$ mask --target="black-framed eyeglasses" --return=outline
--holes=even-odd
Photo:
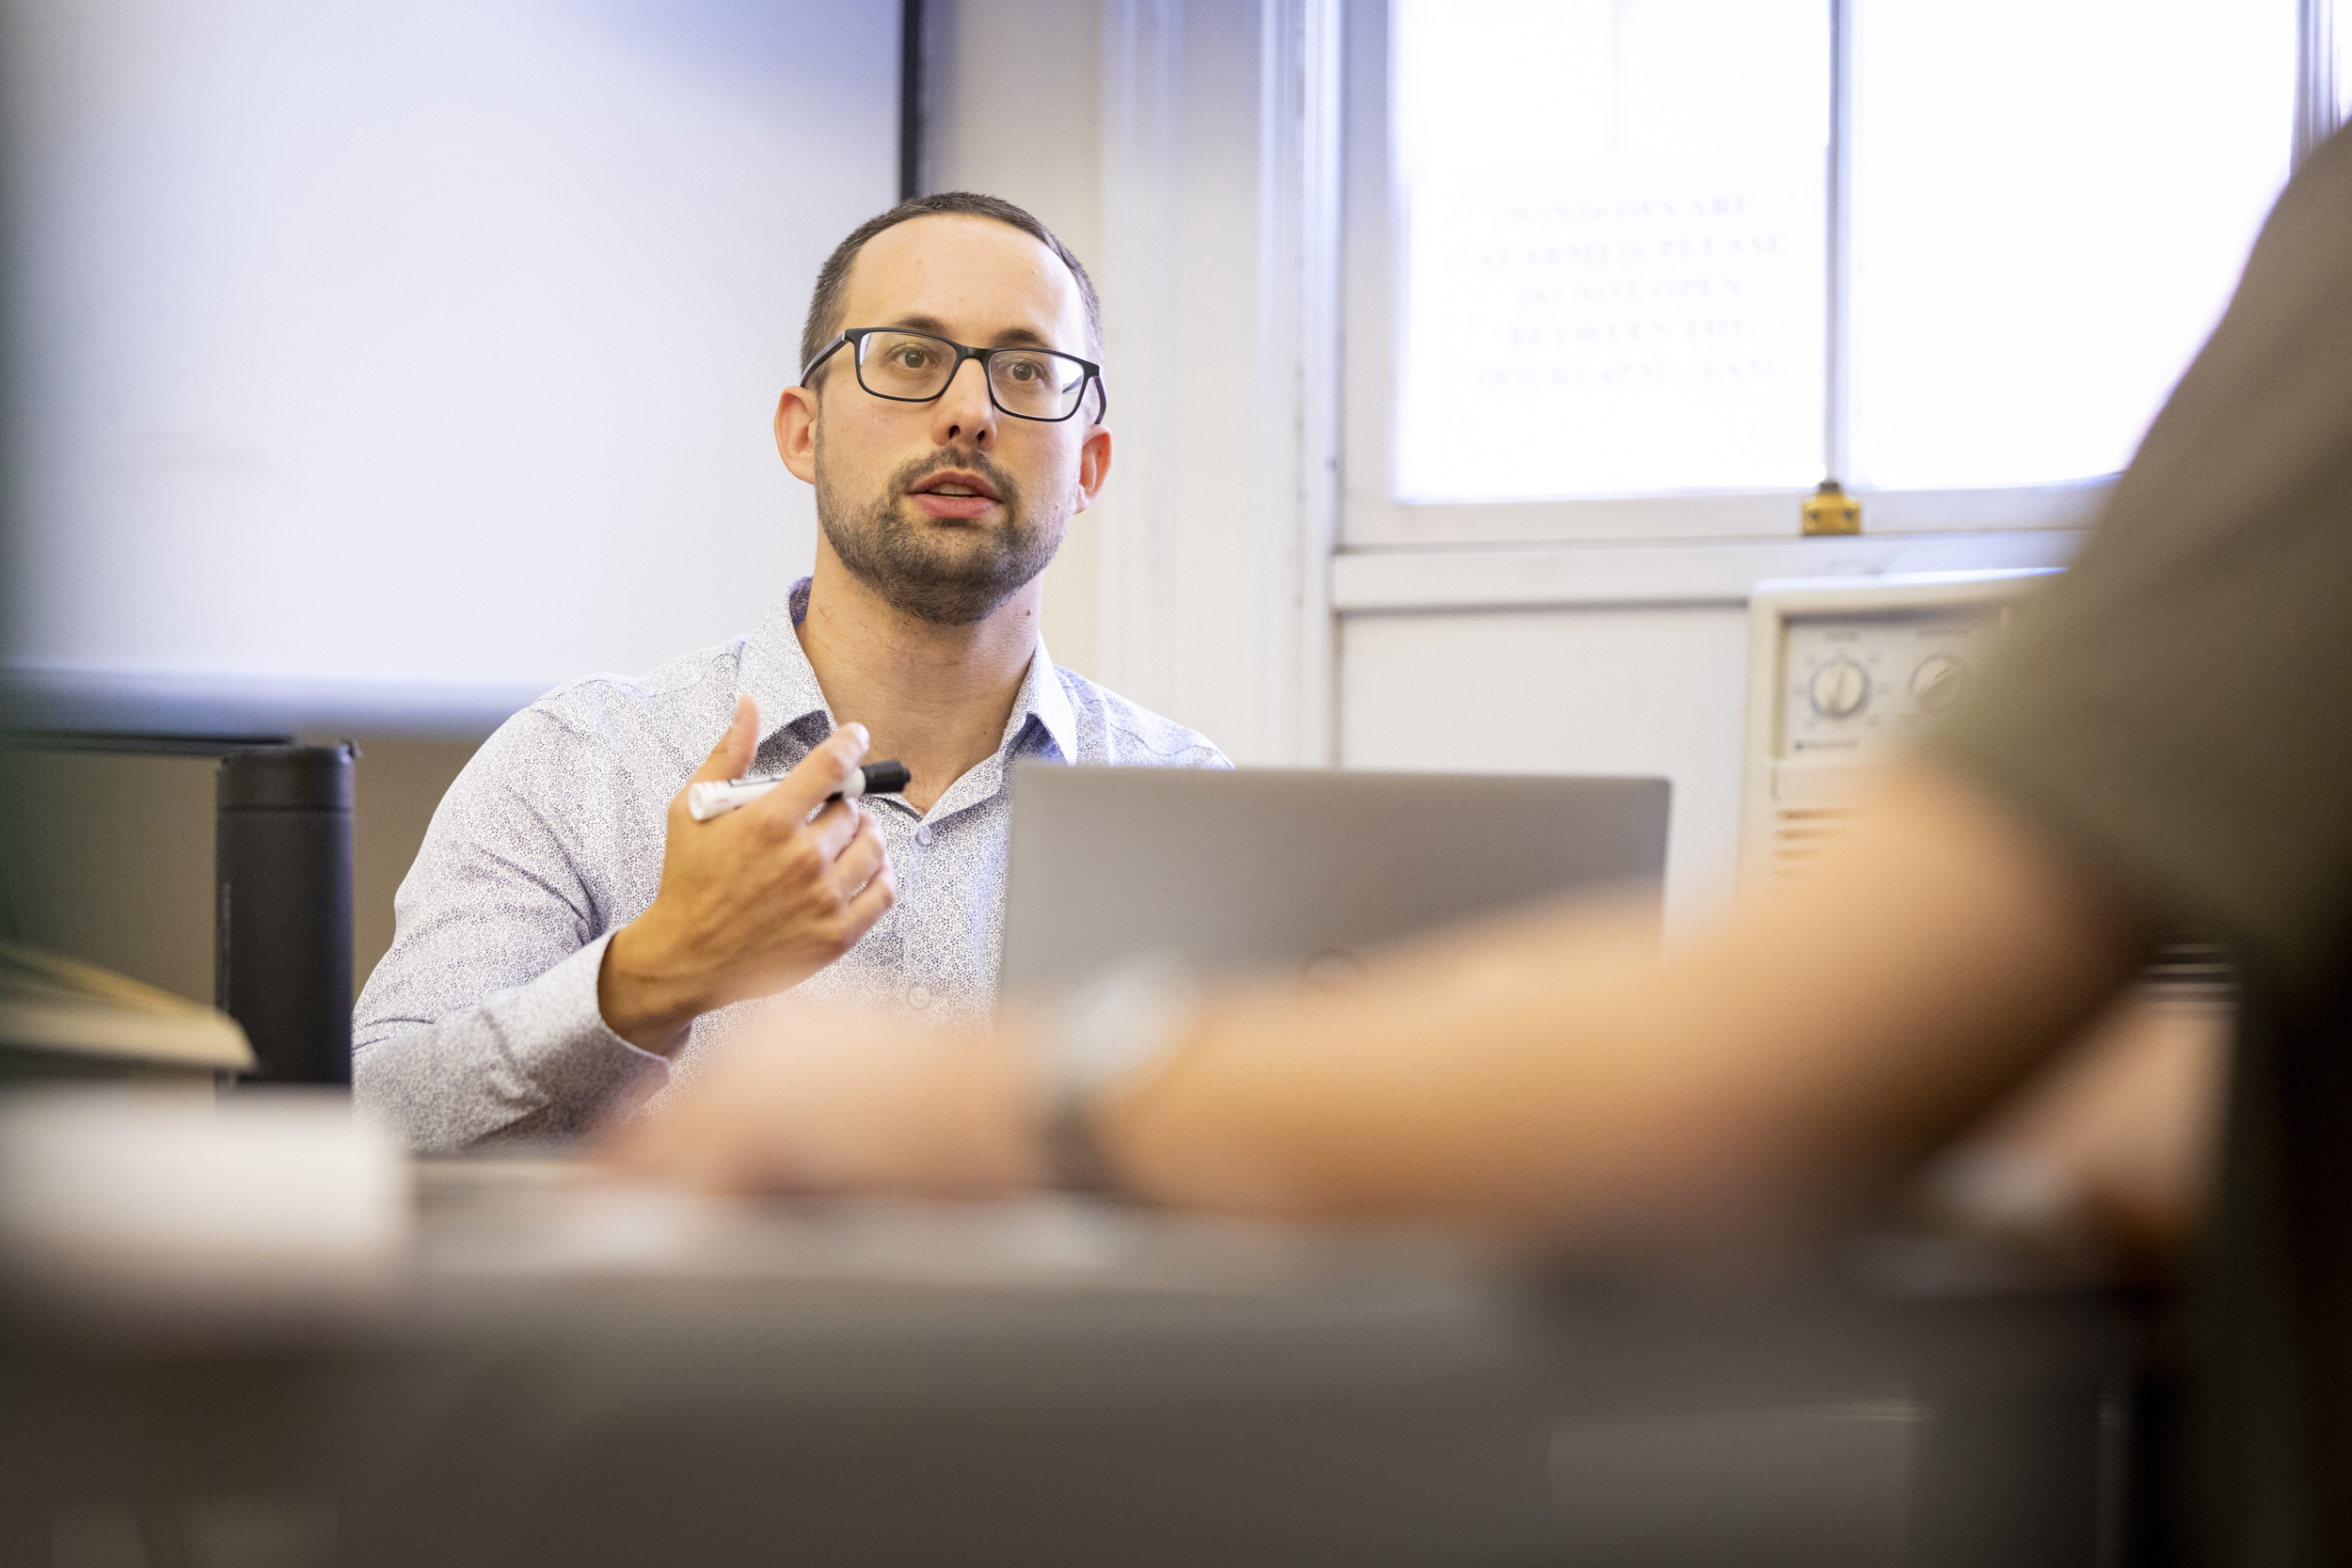
[[[1065,421],[1078,411],[1089,383],[1096,388],[1099,421],[1106,415],[1106,395],[1099,365],[1069,355],[1032,347],[974,348],[931,335],[897,328],[860,328],[844,331],[805,367],[800,378],[803,387],[834,353],[850,344],[858,382],[868,394],[890,401],[925,404],[944,396],[965,359],[979,360],[991,401],[1001,412],[1015,418],[1046,422]]]

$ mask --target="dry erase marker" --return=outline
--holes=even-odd
[[[689,814],[696,820],[709,820],[755,800],[782,782],[782,775],[691,784],[688,793]],[[906,765],[894,759],[870,763],[854,771],[843,789],[828,797],[827,801],[903,791],[912,778]]]

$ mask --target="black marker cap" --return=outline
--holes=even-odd
[[[903,763],[894,759],[867,764],[861,769],[864,780],[864,794],[868,795],[898,793],[903,791],[911,780],[911,771]]]

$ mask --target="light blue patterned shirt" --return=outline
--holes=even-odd
[[[811,585],[804,578],[753,635],[683,657],[637,680],[599,674],[559,688],[504,723],[469,763],[439,805],[396,900],[397,935],[359,997],[354,1022],[356,1095],[422,1149],[453,1149],[499,1136],[576,1133],[617,1101],[657,1090],[674,1064],[629,1045],[603,1023],[596,994],[608,938],[652,903],[663,858],[667,806],[727,728],[739,689],[757,699],[764,731],[752,771],[785,772],[834,732],[834,722],[796,634]],[[977,1022],[993,1006],[1001,940],[1011,763],[1031,758],[1091,765],[1229,768],[1227,758],[1198,733],[1140,708],[1050,660],[1041,641],[996,752],[962,776],[923,815],[895,797],[868,800],[897,877],[897,902],[848,954],[783,997],[739,1005],[697,1020],[675,1065],[681,1071],[751,1015],[804,997],[914,1007],[949,1021]]]

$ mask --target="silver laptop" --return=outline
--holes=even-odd
[[[1030,763],[1015,770],[1001,982],[1006,992],[1067,989],[1147,951],[1171,950],[1206,975],[1292,970],[1310,979],[1341,979],[1365,950],[1438,927],[1604,885],[1656,892],[1661,883],[1671,787],[1664,779],[1082,768]]]

